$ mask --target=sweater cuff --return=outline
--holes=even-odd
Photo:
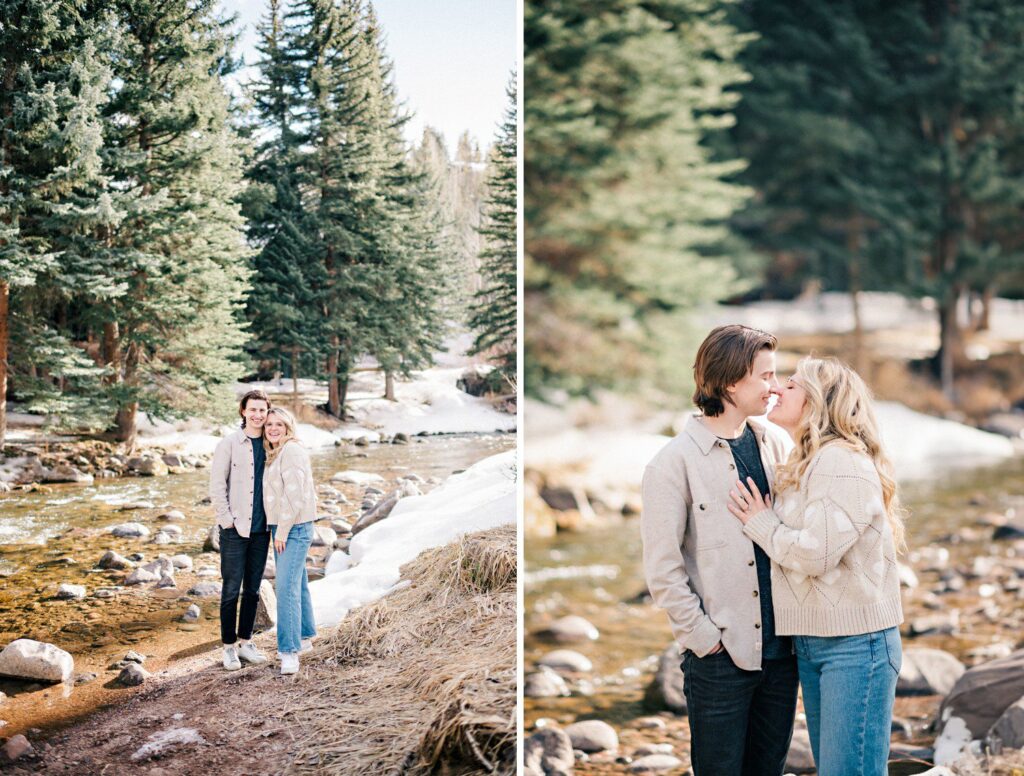
[[[722,639],[722,631],[705,615],[698,627],[685,637],[685,643],[680,639],[680,644],[683,649],[689,649],[698,657],[703,657],[711,651]]]
[[[772,534],[782,522],[772,509],[764,509],[753,516],[744,526],[743,531],[746,536],[757,543],[763,549],[769,544]]]

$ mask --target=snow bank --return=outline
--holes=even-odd
[[[225,425],[218,429],[219,433],[212,433],[209,423],[197,418],[191,418],[174,422],[169,422],[151,419],[146,413],[140,413],[137,419],[138,440],[141,447],[155,446],[189,455],[211,455],[223,436],[232,431],[233,427]]]
[[[516,521],[516,491],[515,450],[484,459],[460,474],[454,475],[428,494],[400,500],[389,517],[356,535],[349,548],[353,567],[329,575],[310,584],[317,624],[322,627],[337,624],[352,608],[380,599],[400,582],[400,567],[427,549],[444,545],[466,533],[484,530]]]

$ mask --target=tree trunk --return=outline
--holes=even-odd
[[[342,418],[342,408],[343,406],[340,394],[338,375],[338,352],[335,346],[328,356],[327,363],[328,399],[328,411],[330,415],[338,418]]]
[[[974,331],[988,331],[990,327],[991,304],[995,294],[995,289],[994,285],[990,284],[985,286],[980,297],[980,309],[977,317],[974,322]]]
[[[943,394],[952,404],[956,404],[955,378],[956,366],[965,360],[964,340],[958,317],[958,305],[963,289],[959,284],[955,284],[942,299],[939,310],[940,322],[940,345],[938,357],[940,378]]]
[[[394,374],[389,370],[385,370],[385,393],[384,398],[389,401],[396,402],[394,387]]]
[[[137,420],[138,401],[134,399],[119,406],[115,420],[116,427],[115,436],[116,440],[123,443],[129,452],[134,450],[137,442]],[[135,383],[139,361],[139,347],[136,343],[132,342],[128,345],[125,359],[124,382],[131,386]]]
[[[291,367],[293,387],[293,401],[296,402],[296,408],[298,403],[299,393],[297,371],[297,366],[298,348],[293,348],[291,352]]]
[[[0,279],[0,450],[4,446],[6,435],[6,399],[8,379],[8,351],[9,285],[7,281]]]
[[[337,416],[342,420],[346,420],[345,409],[349,384],[349,379],[347,375],[345,378],[339,381],[339,391],[340,407],[341,413]]]
[[[863,229],[863,216],[858,213],[852,217],[847,234],[848,268],[848,285],[851,296],[853,320],[853,367],[866,381],[870,381],[869,366],[866,350],[861,305],[862,284],[861,269],[861,248]]]

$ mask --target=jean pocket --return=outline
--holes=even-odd
[[[883,636],[889,664],[898,677],[902,666],[902,650],[901,639],[898,628],[893,627],[888,629],[883,632]]]

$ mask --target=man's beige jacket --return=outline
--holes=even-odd
[[[696,415],[689,417],[682,432],[664,447],[646,467],[642,489],[643,508],[641,521],[644,572],[654,603],[667,612],[674,635],[680,646],[704,657],[720,640],[735,664],[745,670],[761,670],[762,630],[758,583],[753,542],[744,534],[742,523],[728,511],[729,492],[738,477],[729,442],[718,438]],[[747,419],[757,439],[763,465],[770,484],[774,482],[775,466],[784,459],[786,448],[780,434],[767,432],[763,424]]]
[[[212,462],[209,494],[216,513],[217,524],[224,529],[234,527],[240,536],[249,537],[252,518],[255,481],[254,477],[255,463],[250,439],[243,430],[238,430],[221,441],[216,448]]]

